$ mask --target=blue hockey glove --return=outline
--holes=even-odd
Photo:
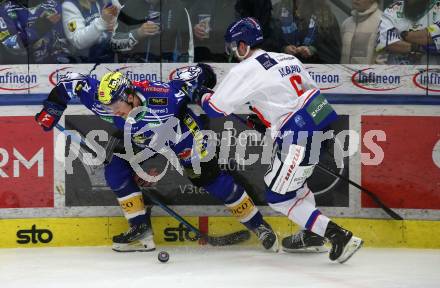
[[[45,131],[49,131],[53,129],[53,127],[57,124],[63,113],[66,108],[66,106],[61,105],[48,100],[43,101],[43,108],[40,112],[35,115],[35,119],[37,123],[41,126],[42,126]]]

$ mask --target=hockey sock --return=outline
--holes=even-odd
[[[142,194],[139,190],[139,192],[135,192],[123,197],[118,197],[118,202],[123,211],[125,217],[131,225],[138,225],[146,222],[146,213]]]
[[[266,196],[270,207],[275,210],[287,216],[292,221],[304,228],[313,232],[323,237],[330,219],[324,215],[316,208],[314,199],[310,199],[314,196],[310,189],[305,185],[303,188],[299,189],[295,192],[286,193],[281,197],[277,197],[279,194],[269,190]],[[277,201],[276,197],[282,199],[282,201]],[[291,197],[288,197],[290,193]]]
[[[231,175],[223,172],[212,182],[204,187],[210,194],[224,202],[226,206],[230,209],[232,214],[244,225],[249,229],[253,230],[263,223],[263,219],[261,214],[250,197],[246,192],[243,187],[236,183]]]

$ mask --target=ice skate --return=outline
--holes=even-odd
[[[336,261],[342,264],[348,260],[352,255],[360,249],[363,244],[363,240],[357,237],[353,236],[352,232],[351,232],[340,227],[334,223],[330,221],[328,225],[326,230],[325,235],[328,238],[332,245],[329,255],[330,261]]]
[[[270,225],[266,222],[264,220],[262,224],[255,229],[254,232],[255,233],[265,249],[270,250],[274,252],[278,252],[279,248],[278,236],[277,235],[272,229]]]
[[[152,227],[146,224],[147,223],[143,223],[139,225],[134,225],[126,232],[119,235],[113,237],[113,243],[112,250],[119,252],[132,252],[136,251],[143,252],[147,252],[155,250],[155,244],[153,238]]]
[[[301,230],[296,233],[290,236],[286,237],[282,240],[282,250],[286,252],[293,253],[317,253],[328,252],[328,248],[324,244],[326,243],[326,239],[310,231],[306,230]]]

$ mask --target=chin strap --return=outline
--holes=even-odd
[[[250,47],[251,46],[247,45],[247,49],[245,54],[244,55],[240,55],[238,49],[235,49],[235,53],[237,57],[240,61],[244,60],[248,55],[250,51]]]

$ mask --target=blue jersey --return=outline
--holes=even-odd
[[[63,78],[59,82],[56,87],[58,94],[66,104],[74,97],[79,97],[80,101],[84,105],[91,111],[102,119],[113,124],[116,128],[126,131],[125,126],[127,121],[131,121],[130,123],[132,140],[136,145],[142,148],[149,145],[149,140],[156,134],[166,135],[166,145],[170,147],[176,154],[183,165],[190,165],[190,156],[196,154],[192,152],[193,144],[196,144],[196,153],[202,155],[206,155],[205,144],[198,134],[202,128],[200,119],[187,107],[187,96],[181,89],[186,82],[178,80],[173,80],[167,83],[158,81],[154,82],[133,82],[134,88],[142,103],[143,112],[138,114],[135,119],[126,119],[122,117],[114,115],[99,102],[96,97],[99,85],[99,80],[76,73],[69,73]],[[170,120],[172,124],[166,125]],[[141,130],[146,132],[138,134]],[[193,142],[197,137],[197,142]]]
[[[56,0],[46,0],[36,6],[30,8],[17,4],[13,1],[8,1],[3,3],[0,8],[0,40],[2,44],[11,53],[17,55],[26,55],[28,49],[30,52],[30,62],[37,63],[65,63],[69,61],[67,57],[69,53],[67,46],[67,41],[63,35],[62,26],[62,20],[52,25],[52,27],[42,34],[37,31],[35,23],[40,19],[52,14],[57,14],[61,15],[61,6]]]

